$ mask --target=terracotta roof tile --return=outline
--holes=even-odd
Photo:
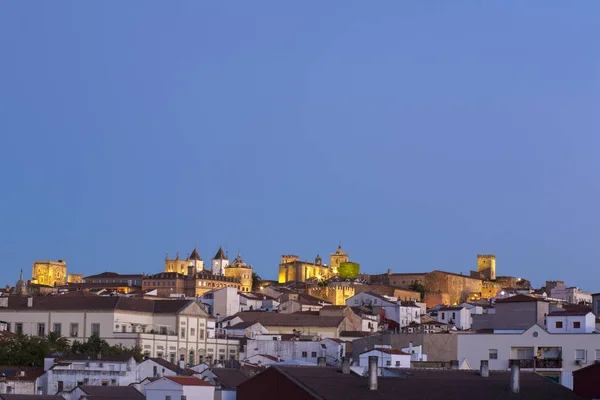
[[[215,386],[205,381],[196,377],[172,376],[168,376],[163,378],[167,379],[184,386]]]

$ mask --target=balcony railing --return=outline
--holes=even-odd
[[[526,369],[541,368],[562,368],[562,360],[558,359],[553,359],[547,358],[549,359],[526,359],[510,360],[510,363],[517,362],[519,363],[520,368]]]

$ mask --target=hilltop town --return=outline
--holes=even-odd
[[[600,296],[558,281],[547,281],[544,287],[534,289],[526,278],[498,275],[495,255],[477,255],[469,275],[447,271],[398,272],[390,270],[377,274],[366,274],[340,245],[325,261],[318,254],[312,261],[302,261],[298,255],[282,255],[280,265],[272,267],[277,280],[261,279],[239,252],[232,261],[221,247],[206,263],[196,247],[185,257],[165,255],[163,269],[151,274],[105,271],[91,276],[68,272],[66,260],[33,262],[31,279],[25,279],[23,270],[17,283],[2,290],[0,298],[0,344],[11,351],[0,351],[0,394],[25,394],[45,398],[177,398],[284,398],[290,390],[306,393],[297,398],[351,398],[332,395],[328,374],[340,373],[342,387],[354,387],[363,399],[377,390],[389,396],[405,384],[416,394],[424,391],[434,396],[435,386],[423,385],[423,379],[441,383],[454,379],[464,382],[459,391],[488,390],[494,395],[499,381],[507,394],[522,391],[535,398],[578,398],[589,395],[589,384],[600,376],[599,314]],[[269,386],[274,379],[285,380],[289,388]],[[543,397],[550,393],[560,393],[562,397]]]

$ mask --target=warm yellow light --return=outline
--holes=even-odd
[[[317,275],[317,279],[320,280],[322,279],[322,276],[321,275]]]

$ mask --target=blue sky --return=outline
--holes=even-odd
[[[340,242],[366,273],[442,270],[467,273],[476,266],[476,253],[496,253],[498,274],[530,278],[536,286],[556,278],[592,291],[600,291],[598,208],[600,203],[599,162],[600,95],[599,2],[529,1],[477,2],[251,1],[26,2],[13,0],[0,3],[0,260],[4,284],[14,284],[21,266],[28,277],[35,259],[66,259],[71,273],[91,274],[106,271],[155,273],[162,270],[165,252],[187,254],[196,245],[206,261],[223,245],[233,257],[239,250],[264,278],[275,278],[280,254],[294,253],[307,260],[334,251]]]

